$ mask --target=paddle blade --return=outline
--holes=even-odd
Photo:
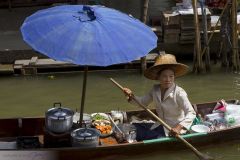
[[[198,155],[199,159],[202,160],[214,160],[216,159],[212,157],[205,154],[200,153],[200,155]]]

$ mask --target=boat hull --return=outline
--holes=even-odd
[[[64,160],[69,159],[73,160],[86,159],[99,159],[99,157],[116,157],[122,156],[122,157],[134,155],[146,154],[154,152],[162,152],[171,150],[188,149],[183,143],[174,138],[170,137],[163,138],[151,140],[146,140],[139,142],[129,143],[115,144],[101,145],[97,147],[85,148],[81,148],[68,146],[48,147],[44,146],[44,137],[46,130],[44,129],[45,121],[44,117],[36,118],[20,118],[0,119],[0,145],[5,140],[5,142],[17,137],[28,136],[26,137],[37,136],[41,140],[42,146],[37,148],[23,149],[13,149],[9,150],[3,149],[0,150],[0,158],[3,153],[14,156],[19,156],[19,154],[26,154],[30,156],[35,156],[35,160],[37,156],[47,160]],[[217,145],[224,142],[236,140],[240,139],[240,126],[233,127],[217,131],[206,133],[194,133],[183,136],[186,140],[194,146],[201,149],[201,147],[211,145]],[[197,104],[198,114],[207,114],[211,112],[216,103],[215,101],[211,103]],[[127,112],[127,116],[131,116],[134,115],[140,117],[146,117],[147,113],[142,110],[132,111]]]

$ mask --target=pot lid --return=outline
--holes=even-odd
[[[74,112],[71,110],[67,108],[63,108],[59,107],[57,108],[53,108],[49,109],[46,113],[46,115],[51,116],[51,118],[59,119],[60,118],[66,118],[70,116],[73,116]]]
[[[100,133],[99,131],[93,128],[81,128],[74,130],[71,134],[71,136],[77,139],[94,139],[98,137],[99,137]]]
[[[56,116],[67,116],[67,113],[65,112],[60,108],[59,107],[58,111],[54,112],[53,115]]]

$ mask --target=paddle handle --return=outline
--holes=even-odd
[[[178,134],[176,134],[175,137],[181,141],[188,147],[197,155],[199,159],[204,160],[212,160],[213,158],[203,154],[200,152],[193,146],[182,137]],[[136,99],[134,95],[131,96],[132,100],[133,100],[142,108],[150,114],[159,122],[166,128],[170,131],[173,129],[160,118],[149,109],[147,108]],[[123,91],[124,91],[124,88],[118,83],[113,79],[111,78],[109,79],[119,88]]]
[[[131,96],[132,100],[134,100],[137,104],[139,106],[145,110],[149,113],[158,121],[166,128],[169,130],[171,130],[171,127],[167,124],[161,119],[156,115],[149,109],[147,108],[138,101],[134,95]],[[119,88],[123,91],[124,91],[124,89],[119,83],[114,80],[115,79],[110,78],[111,81]]]
[[[124,91],[124,88],[117,82],[112,78],[109,79],[119,88],[123,91]]]
[[[119,131],[122,135],[123,133],[121,130],[114,121],[110,115],[109,114],[109,118],[110,120]]]

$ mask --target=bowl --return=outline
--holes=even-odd
[[[91,117],[93,121],[96,120],[109,120],[109,116],[107,114],[103,113],[93,113],[92,112]]]
[[[104,113],[93,113],[92,115],[91,113],[92,121],[92,126],[93,126],[100,131],[100,137],[106,137],[110,136],[113,132],[112,128],[112,124],[109,118],[109,115]],[[107,130],[111,132],[105,133],[102,132],[106,131],[107,131]],[[111,126],[111,130],[108,130],[110,129],[106,126]]]
[[[210,132],[210,128],[207,126],[199,124],[200,125],[194,125],[191,127],[191,131],[194,133],[201,133]]]

